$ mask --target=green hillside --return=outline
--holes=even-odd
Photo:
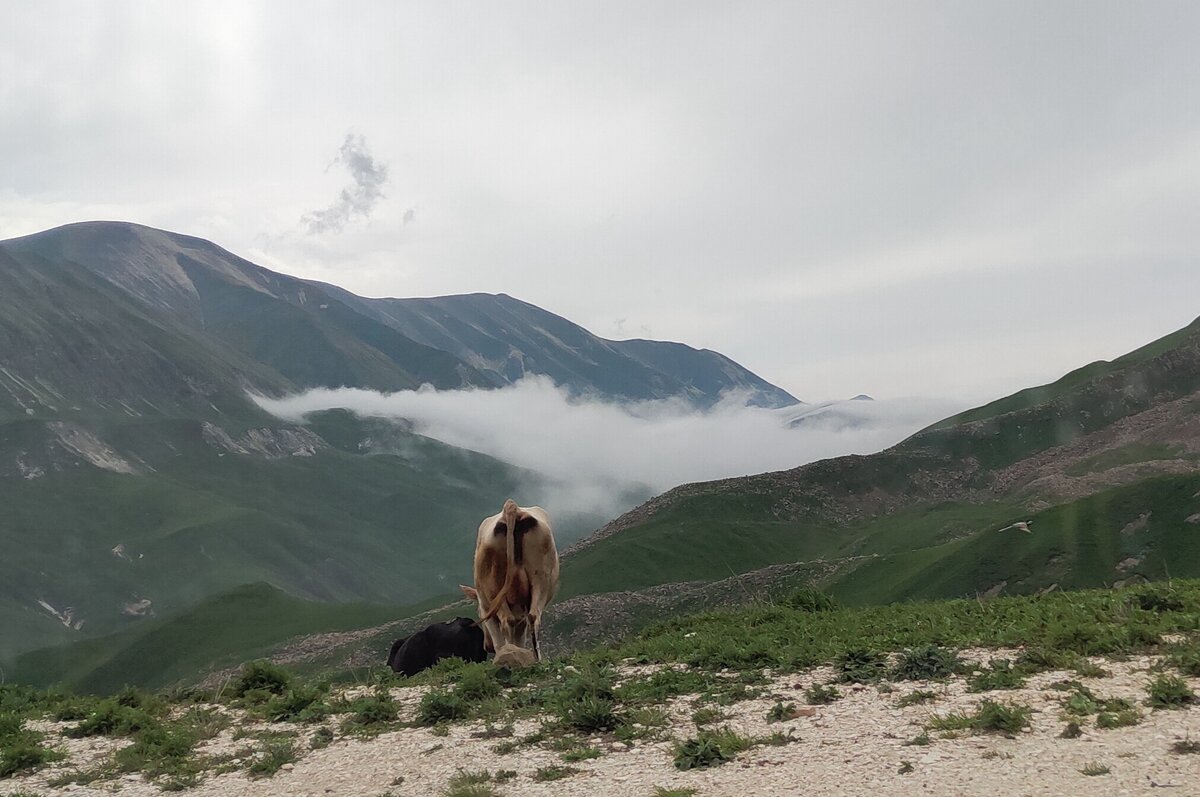
[[[82,693],[111,693],[126,685],[155,689],[263,655],[295,635],[355,629],[388,622],[407,615],[408,610],[367,604],[332,604],[298,600],[263,582],[243,586],[205,600],[171,618],[152,620],[121,633],[25,654],[18,659],[10,679],[38,686],[61,685]]]

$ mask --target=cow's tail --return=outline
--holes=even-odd
[[[516,561],[516,547],[517,527],[519,507],[511,498],[506,500],[502,510],[502,519],[507,529],[507,565],[505,582],[492,601],[483,617],[480,618],[480,623],[493,618],[508,595],[517,576],[518,567],[521,563]]]

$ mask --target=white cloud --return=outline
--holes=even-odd
[[[423,434],[452,445],[479,451],[561,481],[556,494],[533,499],[553,510],[577,513],[598,512],[613,516],[631,507],[623,497],[632,489],[647,487],[656,494],[681,483],[737,476],[788,468],[831,456],[878,451],[962,407],[934,400],[851,401],[823,413],[807,406],[776,410],[747,407],[733,394],[708,411],[698,412],[680,401],[664,400],[622,404],[571,397],[546,377],[530,377],[504,389],[439,391],[431,388],[387,394],[355,389],[319,389],[283,399],[255,399],[269,412],[294,420],[316,411],[343,407],[362,415],[407,419]],[[788,422],[803,412],[810,418],[793,428]]]

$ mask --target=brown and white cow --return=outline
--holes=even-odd
[[[498,651],[506,645],[528,647],[527,641],[531,636],[534,655],[540,660],[538,640],[544,609],[557,592],[559,577],[559,560],[548,515],[541,507],[521,507],[509,498],[500,513],[484,519],[479,528],[474,559],[475,588],[462,587],[464,593],[478,603],[480,622],[485,631],[485,640],[491,649]]]

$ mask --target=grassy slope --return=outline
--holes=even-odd
[[[366,600],[381,603],[409,603],[440,592],[468,577],[477,522],[535,478],[487,457],[397,432],[397,453],[368,455],[332,448],[311,457],[262,458],[219,452],[202,441],[197,422],[142,420],[106,430],[119,447],[136,449],[153,470],[134,476],[81,467],[31,480],[0,479],[0,503],[6,507],[0,527],[0,614],[7,632],[0,636],[0,658],[53,642],[70,633],[35,606],[39,597],[59,608],[74,606],[85,620],[84,633],[107,633],[140,621],[121,616],[122,604],[148,597],[160,615],[174,613],[210,595],[248,582],[269,581],[297,596],[330,601]],[[350,448],[364,433],[349,415],[337,413],[318,419],[314,427]],[[110,549],[123,543],[133,562],[115,557]]]
[[[769,513],[774,500],[770,495],[750,496],[723,494],[686,497],[643,524],[621,534],[619,545],[598,544],[584,548],[563,562],[562,598],[589,593],[642,588],[659,584],[698,580],[716,580],[772,564],[853,556],[885,555],[933,545],[1013,517],[1016,508],[1006,504],[980,505],[952,503],[914,508],[847,526],[775,520]]]
[[[169,619],[153,620],[124,632],[78,643],[31,652],[20,657],[12,674],[12,680],[42,686],[59,683],[82,693],[106,693],[131,683],[146,688],[161,688],[189,677],[263,655],[283,641],[300,634],[345,630],[380,624],[406,615],[410,611],[368,604],[328,604],[298,600],[265,583],[246,585],[209,599]]]
[[[1098,361],[1072,371],[1053,383],[1023,390],[990,403],[947,418],[928,428],[934,429],[947,428],[962,423],[973,422],[1035,407],[1071,394],[1092,380],[1118,374],[1149,361],[1186,343],[1189,337],[1200,331],[1200,317],[1187,326],[1112,361]]]
[[[970,596],[1006,581],[1006,593],[1030,593],[1057,584],[1059,588],[1072,589],[1101,586],[1128,578],[1200,577],[1200,526],[1185,519],[1200,511],[1200,475],[1151,478],[1127,487],[1111,489],[1079,500],[1051,508],[1034,515],[1030,535],[1014,530],[1000,531],[1000,523],[958,540],[874,559],[828,586],[832,593],[847,603],[866,604],[904,599]],[[1118,571],[1117,564],[1130,559],[1139,560]],[[1143,528],[1137,521],[1150,512]]]

